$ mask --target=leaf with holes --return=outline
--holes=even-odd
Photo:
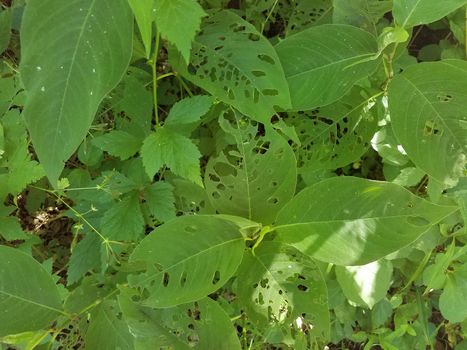
[[[413,27],[417,25],[430,23],[438,20],[466,4],[467,0],[445,0],[441,1],[437,0],[393,0],[393,15],[396,23],[402,27]]]
[[[292,198],[295,192],[297,174],[296,169],[296,160],[292,150],[285,139],[272,129],[268,129],[264,137],[257,137],[258,129],[248,121],[235,114],[234,120],[230,122],[226,119],[221,118],[221,125],[225,131],[235,137],[236,144],[228,147],[217,157],[210,159],[206,168],[205,181],[206,190],[212,205],[222,214],[230,214],[244,217],[262,223],[271,223],[279,210]]]
[[[129,283],[132,288],[136,288],[147,297],[140,301],[142,305],[160,308],[169,307],[201,299],[221,287],[235,272],[243,257],[244,241],[238,227],[232,222],[212,216],[184,216],[170,221],[157,228],[145,238],[141,242],[130,256],[130,262],[137,262],[144,265],[144,271],[138,274],[134,274],[129,277]]]
[[[175,45],[180,52],[185,62],[189,62],[192,42],[196,34],[200,27],[201,20],[206,14],[201,6],[199,5],[197,0],[155,0],[155,12],[156,24],[163,37]]]
[[[372,74],[379,64],[379,60],[368,60],[377,54],[378,48],[376,38],[364,30],[348,25],[329,24],[310,28],[286,38],[275,46],[278,55],[282,64],[289,86],[293,111],[299,111],[308,110],[334,102],[346,94],[357,81]]]
[[[168,348],[178,350],[198,349],[241,350],[240,344],[236,333],[228,316],[216,302],[209,298],[205,298],[193,303],[184,304],[175,307],[155,310],[150,308],[140,306],[133,302],[131,298],[137,298],[137,295],[132,295],[131,291],[123,289],[119,299],[120,305],[131,332],[135,336],[135,349],[146,350]]]
[[[120,80],[127,67],[131,57],[133,22],[131,10],[126,0],[71,0],[64,2],[60,0],[32,0],[27,3],[22,22],[21,35],[22,51],[21,74],[27,93],[27,98],[24,114],[34,147],[51,183],[55,186],[66,161],[76,150],[85,137],[102,99]]]
[[[134,350],[133,337],[130,333],[127,325],[122,318],[120,309],[118,304],[114,301],[105,300],[105,301],[96,307],[92,312],[85,338],[85,350],[93,350],[97,349],[102,350]]]
[[[356,92],[331,105],[305,112],[289,113],[285,123],[294,127],[300,140],[300,144],[294,143],[293,147],[297,158],[298,166],[302,172],[321,169],[335,169],[349,164],[359,159],[368,149],[372,138],[377,128],[377,118],[374,114],[374,101],[370,99],[364,99]]]
[[[241,305],[245,308],[248,318],[258,325],[265,333],[274,333],[272,329],[283,328],[286,335],[292,338],[290,324],[298,334],[304,331],[315,340],[319,339],[324,340],[328,339],[330,330],[330,318],[328,309],[326,284],[320,270],[314,261],[292,247],[275,242],[263,242],[259,248],[255,250],[255,254],[246,253],[238,272],[239,283],[237,292]]]
[[[411,243],[435,224],[459,208],[452,206],[442,206],[434,204],[414,195],[404,188],[395,184],[352,177],[337,177],[322,181],[303,190],[279,212],[276,222],[279,240],[295,247],[302,252],[319,260],[340,265],[363,265],[381,258]]]
[[[53,279],[41,265],[31,257],[16,249],[0,245],[0,320],[0,337],[30,331],[34,331],[50,327],[52,322],[63,313],[61,300],[58,289]]]
[[[196,38],[193,44],[191,63],[187,67],[181,57],[174,52],[169,52],[171,62],[175,69],[186,78],[224,102],[233,106],[250,117],[266,123],[275,112],[275,108],[287,109],[291,106],[287,82],[277,54],[269,42],[250,24],[232,12],[228,11],[221,11],[206,19],[202,27],[202,31]]]
[[[296,33],[311,27],[330,23],[332,20],[333,5],[331,0],[309,0],[307,1],[301,1],[295,3],[287,25],[286,36]]]
[[[442,62],[430,63],[424,63],[409,67],[401,74],[396,76],[389,86],[389,105],[394,133],[409,157],[417,166],[446,187],[453,187],[457,182],[459,177],[464,175],[467,153],[467,115],[463,111],[467,110],[467,61],[447,60]]]

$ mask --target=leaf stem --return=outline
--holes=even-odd
[[[273,5],[269,11],[267,16],[265,20],[262,24],[260,33],[263,34],[265,27],[273,12],[278,3],[278,0],[275,0],[275,1]]]

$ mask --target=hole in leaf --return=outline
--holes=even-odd
[[[163,276],[163,286],[166,287],[168,286],[169,282],[169,275],[166,271]]]
[[[275,62],[273,58],[265,54],[260,54],[259,53],[258,58],[264,62],[275,65]]]
[[[266,75],[266,73],[262,71],[255,70],[251,72],[255,77],[261,77]]]
[[[186,271],[183,271],[183,272],[180,278],[180,286],[183,287],[185,286],[187,279],[187,275]]]
[[[216,270],[212,280],[212,284],[214,285],[218,283],[220,279],[220,271]]]
[[[445,93],[441,93],[437,95],[438,100],[441,102],[450,102],[453,98],[453,96],[449,94]]]
[[[308,289],[308,287],[304,285],[301,285],[301,284],[296,287],[301,291],[302,291],[306,292]]]
[[[278,203],[279,201],[277,198],[273,197],[270,198],[266,201],[270,204],[274,204],[274,205]]]

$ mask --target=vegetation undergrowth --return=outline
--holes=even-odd
[[[466,168],[467,138],[466,0],[1,0],[0,17],[0,349],[152,350],[157,349],[385,349],[467,349],[467,187]]]

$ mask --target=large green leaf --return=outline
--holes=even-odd
[[[276,222],[278,234],[278,239],[319,260],[340,265],[363,265],[376,260],[407,245],[415,240],[437,222],[458,209],[457,207],[436,205],[418,197],[402,187],[392,183],[375,181],[352,177],[335,177],[318,183],[303,190],[279,212]]]
[[[467,319],[467,268],[464,266],[458,269],[453,273],[446,273],[447,277],[447,281],[439,300],[440,311],[444,317],[453,323],[457,322],[461,322]]]
[[[89,325],[85,337],[85,350],[93,350],[97,349],[102,350],[134,350],[133,337],[130,333],[129,328],[121,316],[121,312],[117,303],[113,301],[105,301],[98,306],[96,310],[93,310]]]
[[[201,299],[221,287],[235,272],[242,259],[244,247],[244,242],[237,226],[231,222],[212,216],[184,216],[170,221],[159,227],[141,241],[130,257],[130,261],[143,266],[144,270],[138,274],[134,274],[129,277],[130,286],[138,289],[147,297],[140,301],[143,305],[162,308],[173,306]]]
[[[329,316],[326,285],[320,270],[314,261],[294,248],[275,242],[265,242],[256,249],[255,254],[246,253],[238,272],[239,285],[237,291],[241,305],[245,310],[249,319],[256,323],[264,333],[272,335],[282,328],[285,338],[281,341],[286,341],[287,337],[292,337],[291,333],[300,334],[304,327],[312,338],[324,340],[329,339]],[[293,332],[291,328],[296,328]]]
[[[232,105],[243,113],[259,121],[267,122],[275,112],[275,107],[286,109],[290,107],[290,99],[287,84],[282,67],[275,51],[267,39],[262,36],[253,26],[232,12],[228,11],[222,11],[205,20],[201,33],[194,39],[191,62],[187,67],[181,56],[177,56],[175,52],[171,52],[170,59],[176,70],[180,72],[183,76],[224,102]]]
[[[397,24],[403,27],[413,27],[417,25],[434,22],[440,19],[459,8],[467,3],[467,0],[441,0],[443,1],[435,0],[393,0],[393,15]]]
[[[401,74],[396,76],[389,86],[389,105],[394,133],[412,161],[420,168],[447,187],[454,186],[457,182],[458,178],[464,174],[467,154],[467,116],[460,111],[467,110],[467,62],[456,60],[448,60],[440,62],[419,64],[409,67]]]
[[[160,31],[163,37],[175,45],[182,55],[185,61],[188,62],[190,58],[190,53],[192,42],[196,34],[200,27],[202,17],[207,15],[199,4],[197,0],[155,0],[155,14],[157,27]]]
[[[295,192],[297,174],[296,167],[296,160],[292,150],[285,139],[272,129],[267,129],[265,137],[257,137],[258,127],[250,124],[248,120],[242,119],[236,114],[232,123],[222,118],[221,125],[225,131],[234,136],[236,144],[228,147],[217,157],[210,159],[206,168],[205,182],[206,190],[212,205],[221,213],[241,216],[253,220],[264,223],[271,223],[279,210],[292,198]]]
[[[0,246],[0,337],[12,334],[38,330],[51,326],[51,324],[62,312],[62,304],[58,289],[53,279],[39,263],[31,257],[13,248],[4,246]]]
[[[345,25],[330,24],[313,27],[288,37],[284,40],[279,42],[275,47],[281,61],[289,86],[293,111],[308,110],[331,103],[341,98],[359,80],[373,73],[379,62],[378,60],[369,60],[369,58],[377,54],[378,48],[376,38],[367,32],[356,27]]]
[[[132,13],[126,0],[70,0],[65,2],[61,0],[29,0],[22,20],[21,37],[22,49],[21,74],[27,93],[27,100],[24,112],[35,150],[51,182],[55,186],[66,161],[78,147],[86,135],[102,99],[120,80],[128,65],[131,56],[132,46],[133,24]]]
[[[123,289],[123,293],[119,297],[119,301],[123,314],[134,337],[136,350],[149,350],[167,348],[175,350],[204,349],[234,350],[241,349],[238,337],[228,316],[216,302],[208,298],[203,299],[193,303],[184,304],[176,307],[155,310],[137,305],[131,301],[132,294]]]

